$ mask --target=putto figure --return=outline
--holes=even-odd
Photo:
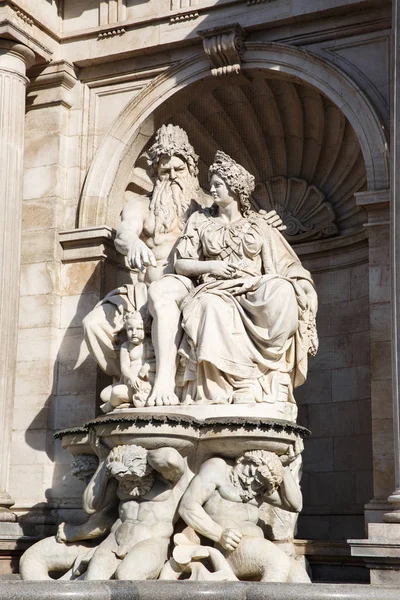
[[[131,405],[137,407],[144,406],[152,388],[152,382],[154,378],[155,366],[155,357],[150,335],[151,327],[151,317],[142,307],[142,310],[124,314],[124,326],[126,331],[127,341],[122,344],[120,352],[121,381],[107,387],[101,392],[100,397],[104,403],[101,407],[102,411],[106,413],[121,405],[127,406]]]
[[[264,502],[291,512],[300,512],[302,508],[302,496],[299,486],[288,467],[284,467],[276,454],[267,451],[258,450],[246,452],[239,457],[234,464],[222,458],[213,458],[206,461],[192,480],[181,501],[179,511],[185,522],[199,534],[213,541],[226,560],[235,577],[242,580],[253,579],[270,582],[311,582],[303,567],[269,540],[265,539],[261,528],[257,525],[259,518],[259,507]],[[196,553],[201,556],[197,548]],[[168,575],[172,574],[169,568]]]

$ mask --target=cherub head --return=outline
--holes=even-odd
[[[147,312],[142,309],[133,312],[129,312],[124,315],[124,325],[127,335],[128,341],[134,345],[140,345],[144,341],[146,334],[149,334],[151,330],[151,317]]]

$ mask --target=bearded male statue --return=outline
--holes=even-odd
[[[161,127],[156,133],[154,144],[148,150],[149,162],[155,174],[155,185],[151,196],[144,196],[131,192],[121,216],[121,223],[116,234],[115,245],[118,251],[126,256],[129,267],[139,270],[138,281],[135,285],[128,284],[110,292],[83,320],[85,338],[89,351],[104,372],[116,378],[121,378],[119,355],[120,340],[118,335],[124,328],[123,314],[139,310],[147,301],[147,288],[166,274],[174,274],[175,245],[190,215],[201,206],[212,204],[212,199],[203,192],[198,182],[198,157],[189,141],[186,132],[179,127],[169,124]],[[163,339],[164,348],[177,347],[180,341],[174,338],[183,334],[174,328],[163,327],[158,315],[163,313],[162,307],[154,306],[159,301],[156,289],[150,307],[153,318],[152,340],[155,348],[157,370],[156,377],[157,383],[160,364],[169,372],[174,373],[175,367],[163,363],[170,357],[159,356],[160,349],[159,338]],[[170,390],[161,394],[155,389],[147,401],[148,405],[162,404],[167,405],[179,403],[172,385]],[[274,210],[264,216],[271,225],[282,229],[282,222]],[[175,361],[173,353],[170,360]]]
[[[265,538],[262,530],[258,524],[260,516],[260,506],[265,502],[275,507],[294,513],[299,513],[302,508],[302,495],[298,481],[290,466],[284,467],[279,457],[272,452],[261,450],[243,452],[234,462],[218,457],[210,458],[203,463],[198,473],[191,481],[180,502],[179,513],[188,526],[196,532],[212,541],[226,562],[225,571],[231,569],[233,575],[240,580],[257,580],[267,582],[288,582],[309,583],[310,579],[301,564],[287,554],[271,541]],[[161,578],[177,578],[180,571],[166,567]],[[219,565],[223,567],[223,561],[219,560]]]
[[[86,343],[91,354],[105,373],[117,378],[121,375],[119,358],[118,354],[120,342],[118,335],[124,328],[124,313],[138,310],[147,302],[147,287],[164,274],[173,272],[173,247],[189,216],[202,201],[203,195],[198,182],[198,158],[185,133],[180,127],[165,124],[157,131],[155,141],[148,151],[150,165],[156,177],[155,185],[151,196],[140,195],[132,192],[127,192],[128,200],[121,216],[121,223],[116,233],[115,246],[120,253],[126,256],[129,267],[139,270],[138,283],[126,285],[112,291],[86,316],[83,322]]]

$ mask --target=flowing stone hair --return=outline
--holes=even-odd
[[[147,450],[143,447],[132,444],[133,445],[123,445],[115,446],[110,452],[107,458],[107,466],[109,466],[114,462],[119,462],[123,464],[128,468],[138,459],[142,461],[147,463]],[[149,472],[153,469],[148,465],[146,463],[146,472]]]
[[[250,197],[255,188],[255,178],[243,167],[222,151],[218,150],[215,155],[214,161],[209,170],[209,182],[213,174],[218,175],[234,193],[238,195],[243,216],[248,217],[252,210],[250,201]]]
[[[156,167],[161,156],[179,156],[184,159],[188,166],[189,172],[193,175],[198,175],[198,162],[199,158],[190,142],[186,133],[183,129],[178,126],[170,124],[166,125],[162,125],[156,134],[155,141],[148,151],[150,165]]]

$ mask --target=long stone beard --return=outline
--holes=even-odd
[[[189,216],[190,208],[192,199],[197,199],[198,193],[196,185],[196,180],[192,175],[188,174],[184,181],[172,182],[168,179],[158,179],[154,188],[150,205],[150,211],[154,214],[155,222],[155,239],[158,235],[169,233],[175,220],[178,220],[177,226],[182,230]]]
[[[155,480],[155,476],[154,472],[151,472],[146,475],[140,477],[132,475],[128,475],[119,480],[118,492],[122,495],[127,496],[134,498],[138,497],[143,496],[151,489],[153,485]]]
[[[255,490],[251,484],[246,484],[238,475],[235,469],[233,468],[230,473],[230,480],[232,484],[238,493],[243,502],[248,502],[253,499],[262,494],[264,490],[259,488]]]

